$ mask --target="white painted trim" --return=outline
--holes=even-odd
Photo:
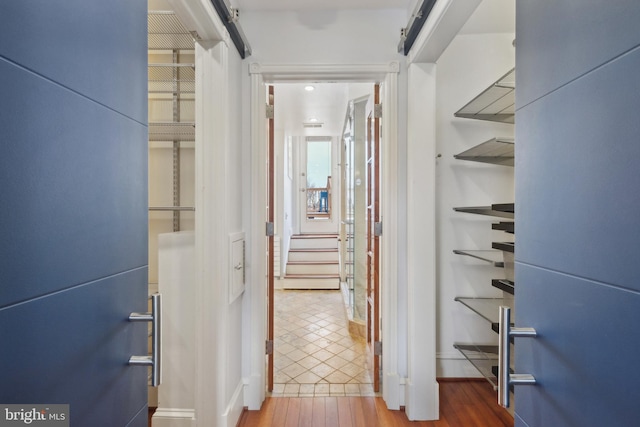
[[[353,81],[383,81],[387,75],[399,72],[399,62],[391,62],[387,64],[364,64],[360,65],[342,64],[319,64],[315,65],[301,64],[278,65],[251,63],[249,70],[250,74],[260,74],[265,82],[271,83],[276,82],[317,81],[340,81],[344,82]]]
[[[475,10],[483,0],[438,0],[434,6],[428,18],[413,45],[407,57],[409,63],[419,62],[424,63],[435,63]]]
[[[243,397],[244,383],[241,381],[237,386],[228,405],[224,412],[222,416],[223,421],[223,425],[227,427],[234,427],[236,426],[241,415],[244,407],[243,401]]]
[[[404,386],[405,388],[404,378],[400,377],[397,372],[387,373],[383,367],[384,376],[382,382],[382,396],[388,409],[393,410],[399,410],[401,406],[405,406]],[[383,343],[384,348],[383,365],[384,367],[393,365],[392,361],[385,360],[385,358],[390,358],[387,349],[389,340],[387,336]],[[394,360],[397,361],[397,349],[394,353],[395,357]]]
[[[383,371],[385,375],[383,383],[383,397],[389,409],[399,409],[402,400],[400,378],[398,371],[398,344],[396,336],[398,331],[398,250],[397,227],[398,215],[396,178],[398,157],[397,149],[398,127],[398,75],[401,65],[397,62],[379,65],[269,65],[253,63],[249,67],[251,83],[251,204],[250,261],[249,272],[251,292],[250,305],[251,330],[249,383],[246,388],[245,403],[250,409],[259,409],[265,395],[266,378],[264,348],[266,324],[265,315],[266,246],[264,237],[266,194],[264,179],[266,175],[265,108],[266,99],[264,82],[315,81],[358,81],[367,80],[383,82],[383,124],[382,184],[383,194],[381,201],[385,231],[382,240],[382,325],[384,344]]]
[[[210,156],[210,143],[204,139],[208,135],[206,125],[196,127],[195,160],[195,227],[197,231],[195,241],[195,273],[196,277],[195,290],[196,295],[194,308],[196,320],[195,324],[196,346],[195,362],[197,371],[195,396],[197,408],[203,399],[202,394],[205,387],[203,380],[209,369],[204,372],[198,372],[199,368],[205,363],[205,355],[209,349],[199,339],[206,331],[209,317],[203,303],[207,290],[204,284],[207,282],[210,273],[208,265],[205,261],[213,256],[209,246],[205,244],[208,237],[203,226],[206,222],[206,215],[209,211],[208,200],[203,189],[205,182],[210,182],[210,176],[211,170],[206,159]],[[207,50],[196,44],[195,49],[196,75],[196,86],[201,96],[196,97],[196,122],[200,122],[205,116],[206,112],[210,111],[211,100],[207,95],[211,90],[211,80],[205,77],[212,73]],[[203,415],[195,412],[202,419]]]
[[[200,404],[208,405],[214,409],[214,418],[202,419],[199,414],[207,412],[203,408],[197,407],[201,425],[223,425],[224,413],[230,398],[227,384],[231,381],[229,370],[229,357],[237,357],[228,353],[227,346],[237,338],[231,331],[230,306],[228,302],[227,284],[230,279],[228,271],[224,266],[230,264],[227,239],[230,226],[229,211],[227,204],[230,198],[230,186],[228,182],[230,178],[229,149],[231,138],[230,95],[229,59],[230,47],[223,43],[218,43],[209,49],[213,72],[209,76],[212,80],[213,92],[208,94],[213,108],[205,113],[207,122],[212,122],[210,156],[207,160],[210,168],[211,181],[206,182],[203,189],[209,202],[206,219],[210,239],[205,243],[212,248],[213,258],[217,263],[211,263],[209,281],[202,285],[213,289],[208,290],[211,294],[210,299],[203,301],[209,311],[213,311],[207,324],[211,335],[199,338],[208,344],[210,360],[206,362],[208,368],[214,370],[214,374],[204,379],[215,383],[206,385],[206,392],[202,393]],[[236,381],[242,381],[240,373]],[[210,340],[212,335],[216,337],[215,341]],[[209,402],[202,401],[208,398]]]
[[[152,417],[152,423],[153,427],[195,427],[196,425],[195,409],[167,408],[158,408],[154,413]]]
[[[227,347],[219,344],[228,342],[229,336],[228,296],[226,284],[228,269],[220,266],[228,266],[228,215],[226,203],[219,202],[227,200],[228,188],[227,142],[230,138],[229,120],[228,55],[229,47],[222,42],[211,46],[196,43],[196,86],[198,95],[196,99],[196,178],[195,182],[196,278],[196,296],[194,309],[196,317],[196,353],[195,364],[196,378],[195,403],[196,415],[199,425],[219,425],[223,411],[227,403],[226,386],[228,375],[228,360]]]
[[[244,398],[245,406],[250,410],[259,410],[265,398],[265,389],[266,389],[264,372],[263,374],[256,373],[245,379]],[[261,358],[264,360],[264,353]]]
[[[410,231],[407,238],[408,255],[407,264],[408,292],[408,372],[406,384],[406,412],[409,420],[435,420],[439,418],[439,397],[436,379],[436,333],[437,329],[436,266],[436,137],[435,129],[436,113],[436,64],[410,64],[408,71],[408,81],[410,89],[408,98],[407,178],[407,227]]]
[[[421,384],[415,384],[408,378],[405,386],[406,404],[405,412],[409,421],[428,420],[439,420],[439,384],[435,382],[427,384],[426,388]],[[435,395],[435,399],[429,398]]]
[[[382,395],[388,408],[392,410],[399,410],[402,403],[401,384],[401,376],[399,372],[398,347],[398,251],[399,247],[398,232],[398,182],[396,178],[398,173],[398,73],[388,73],[385,77],[381,95],[383,104],[382,123],[383,132],[382,136],[381,171],[382,189],[380,197],[380,202],[383,226],[383,234],[381,240],[381,305],[383,348],[384,354],[382,359],[384,378],[382,382]]]
[[[251,410],[259,410],[264,399],[266,391],[265,345],[266,337],[266,282],[267,270],[265,254],[267,250],[265,234],[267,194],[265,179],[267,171],[266,116],[266,93],[262,75],[254,72],[251,76],[251,95],[250,107],[251,133],[250,140],[251,166],[245,175],[250,176],[250,197],[251,227],[247,240],[248,254],[246,266],[248,281],[245,292],[250,295],[245,312],[249,317],[249,342],[245,336],[243,340],[249,354],[249,382],[246,388],[245,399],[245,405]]]

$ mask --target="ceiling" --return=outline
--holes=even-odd
[[[275,86],[275,106],[276,128],[289,135],[310,136],[334,136],[342,133],[346,110],[348,101],[373,92],[373,84],[353,83],[313,83],[315,90],[309,93],[303,89],[306,84],[298,83],[280,83]],[[241,14],[245,11],[278,11],[293,10],[298,11],[372,9],[403,9],[408,11],[419,0],[229,0],[234,7],[238,8]],[[311,119],[316,119],[320,127],[305,127],[303,123],[309,123]]]
[[[276,130],[280,130],[288,135],[305,136],[336,136],[342,134],[347,106],[349,100],[373,93],[373,83],[310,83],[314,90],[309,92],[304,88],[310,84],[294,83],[280,83],[275,85],[275,120]],[[320,127],[304,127],[303,123],[312,124]]]

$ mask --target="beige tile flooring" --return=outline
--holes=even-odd
[[[353,337],[349,334],[348,325],[342,294],[339,290],[277,290],[274,295],[274,388],[271,396],[374,396],[371,376],[367,369],[367,351],[365,339],[358,337]]]

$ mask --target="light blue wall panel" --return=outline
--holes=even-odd
[[[20,0],[0,2],[0,55],[33,71],[83,94],[88,97],[142,123],[147,122],[147,101],[143,96],[147,83],[147,70],[138,66],[141,58],[147,58],[147,23],[146,18],[147,2],[138,0],[113,0],[105,1],[83,0]],[[10,80],[2,79],[10,84]]]
[[[640,380],[640,368],[638,362],[640,339],[637,328],[640,323],[640,294],[611,287],[598,283],[525,265],[518,265],[517,298],[527,303],[516,304],[516,321],[519,326],[535,327],[539,338],[516,338],[516,365],[519,373],[534,373],[539,386],[516,386],[516,412],[531,426],[584,427],[599,427],[606,426],[629,427],[637,425],[640,415],[636,390]],[[544,316],[540,315],[540,307],[544,307]]]
[[[518,86],[516,97],[516,107],[521,107],[602,64],[640,44],[640,32],[638,28],[638,20],[640,16],[640,1],[634,0],[517,0],[516,22],[517,36],[517,52],[527,52],[517,57],[517,82],[527,82]]]
[[[146,268],[141,268],[120,275],[101,280],[70,290],[0,310],[0,342],[4,343],[0,351],[2,366],[0,370],[0,403],[49,403],[70,404],[72,426],[110,427],[125,426],[146,404],[147,368],[127,366],[130,355],[147,355],[147,323],[130,323],[127,319],[131,311],[146,312]]]
[[[24,0],[0,2],[0,127],[2,131],[0,163],[0,236],[0,384],[1,403],[71,403],[71,426],[145,426],[147,399],[147,369],[126,366],[131,354],[147,354],[147,324],[132,324],[126,319],[132,311],[147,311],[147,103],[146,0],[70,0],[66,1]]]
[[[1,59],[0,74],[9,84],[0,88],[2,101],[11,107],[0,116],[0,127],[3,131],[3,154],[0,158],[0,180],[3,184],[3,200],[11,201],[0,210],[0,228],[5,244],[0,247],[0,306],[20,301],[147,264],[147,127]]]
[[[640,109],[640,49],[636,49],[599,70],[579,79],[518,112],[516,146],[516,196],[517,218],[516,260],[640,291],[640,252],[640,163],[640,121],[637,116]]]
[[[640,321],[640,246],[639,197],[640,121],[636,118],[640,107],[638,70],[640,66],[640,3],[635,0],[600,1],[594,0],[521,0],[517,2],[516,177],[517,230],[516,237],[516,326],[536,328],[540,336],[534,339],[516,339],[516,372],[533,374],[538,382],[536,386],[515,386],[516,426],[547,427],[636,426],[640,415],[635,388],[640,381],[640,369],[636,363],[640,340],[635,330]]]

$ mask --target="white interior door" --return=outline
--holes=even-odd
[[[298,211],[301,234],[324,234],[337,233],[339,220],[338,199],[339,190],[338,184],[339,180],[336,157],[336,138],[328,137],[307,137],[298,144],[298,175],[297,180],[299,193],[298,204]]]

